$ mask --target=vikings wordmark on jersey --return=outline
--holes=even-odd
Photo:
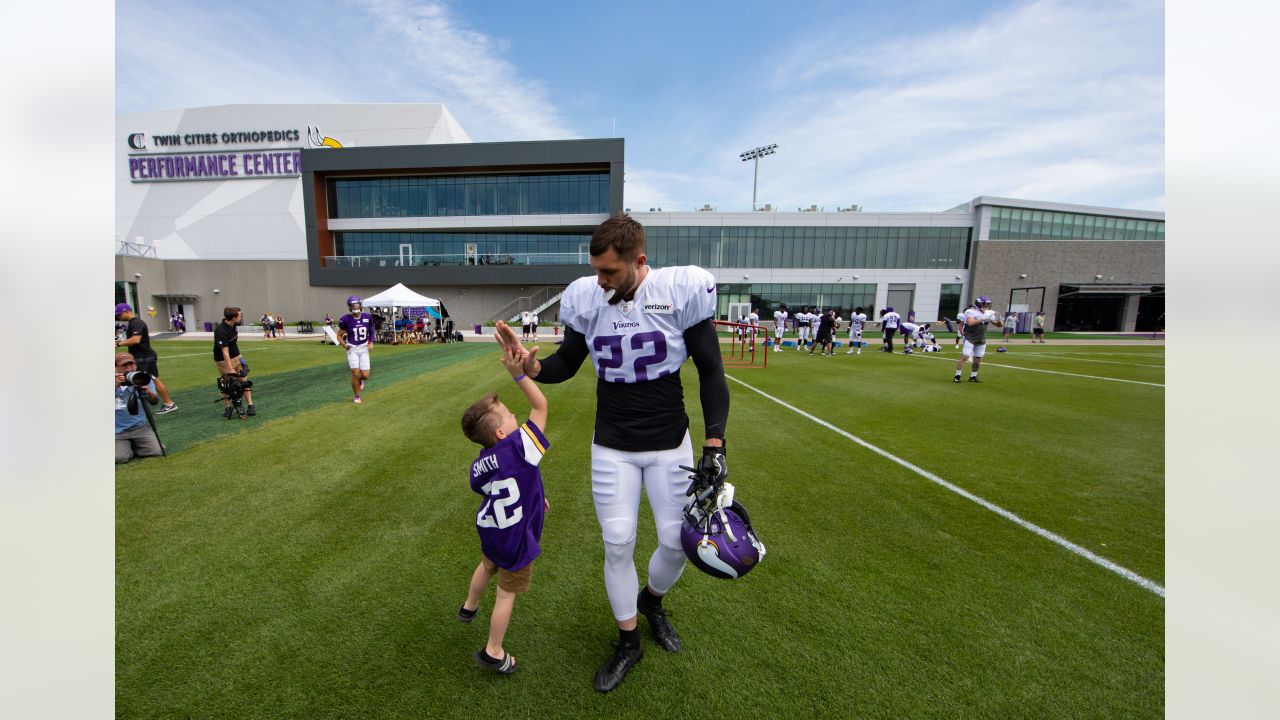
[[[630,301],[609,304],[605,294],[593,277],[580,278],[570,285],[561,301],[561,319],[564,324],[587,337],[590,357],[598,377],[606,382],[625,383],[641,383],[669,375],[677,371],[689,354],[682,334],[694,325],[713,316],[717,306],[716,281],[708,271],[693,266],[650,269]]]

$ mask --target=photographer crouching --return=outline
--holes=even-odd
[[[223,417],[230,420],[234,415],[242,419],[256,415],[251,389],[252,382],[245,379],[248,373],[248,369],[238,349],[238,325],[242,319],[241,309],[237,307],[225,307],[224,312],[224,319],[214,331],[213,356],[219,372],[218,385],[224,405]]]
[[[148,404],[153,406],[159,402],[153,379],[149,373],[138,370],[136,361],[131,354],[115,354],[115,460],[117,464],[127,463],[134,457],[150,457],[163,455],[164,451],[158,437],[150,424]]]

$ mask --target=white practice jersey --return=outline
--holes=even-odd
[[[881,317],[881,324],[882,328],[897,328],[902,317],[896,312],[889,312]]]
[[[867,320],[865,313],[854,313],[850,319],[850,332],[853,333],[861,332]]]
[[[904,321],[899,324],[900,334],[904,337],[914,337],[919,328],[919,326],[914,323]]]
[[[585,336],[591,361],[598,377],[606,382],[635,383],[647,381],[675,373],[688,356],[683,333],[694,325],[713,316],[717,306],[716,280],[707,270],[693,266],[650,269],[631,301],[610,305],[594,277],[585,277],[574,281],[566,290],[561,300],[561,319],[564,324]]]
[[[754,325],[759,325],[760,321],[759,315],[755,312],[749,313],[748,320],[749,324]]]
[[[776,310],[773,314],[776,328],[780,330],[786,327],[785,326],[788,318],[788,311]]]

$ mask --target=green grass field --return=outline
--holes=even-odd
[[[769,550],[761,568],[739,581],[718,581],[689,568],[666,602],[686,649],[672,656],[654,646],[642,619],[645,657],[616,692],[602,696],[591,690],[592,677],[616,636],[601,579],[603,552],[589,490],[589,448],[594,411],[594,379],[587,369],[563,385],[547,386],[552,448],[542,466],[550,507],[531,591],[518,599],[506,645],[522,666],[511,678],[481,672],[470,657],[485,641],[492,588],[471,626],[453,621],[479,554],[466,469],[477,451],[458,430],[461,413],[476,397],[495,388],[519,415],[528,405],[501,368],[495,344],[377,347],[365,405],[352,405],[343,354],[336,348],[303,341],[241,343],[251,365],[259,417],[244,421],[221,419],[207,342],[156,343],[180,412],[157,418],[170,457],[135,461],[117,469],[117,716],[122,717],[316,718],[683,717],[732,712],[744,717],[937,718],[1157,718],[1164,714],[1164,598],[762,395],[772,396],[1150,581],[1164,585],[1164,346],[1018,345],[987,357],[980,384],[952,384],[954,350],[936,354],[815,357],[793,350],[770,354],[768,369],[729,369],[732,404],[728,434],[730,476]],[[696,444],[702,438],[696,372],[686,363],[683,376]],[[649,511],[642,508],[637,556],[641,577],[656,540]]]

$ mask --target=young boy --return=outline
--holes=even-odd
[[[523,373],[523,357],[514,350],[505,350],[502,363],[524,393],[531,406],[529,418],[524,424],[491,392],[467,409],[462,419],[462,430],[468,438],[484,447],[471,466],[470,488],[484,498],[475,519],[483,558],[472,576],[467,597],[457,615],[458,622],[470,623],[476,615],[481,597],[491,579],[497,575],[496,598],[492,614],[487,645],[473,655],[479,667],[502,674],[510,674],[516,671],[516,660],[503,649],[503,641],[511,616],[516,595],[529,589],[533,561],[540,553],[540,540],[545,512],[549,509],[538,466],[549,444],[543,433],[548,413],[546,399],[535,383]]]

